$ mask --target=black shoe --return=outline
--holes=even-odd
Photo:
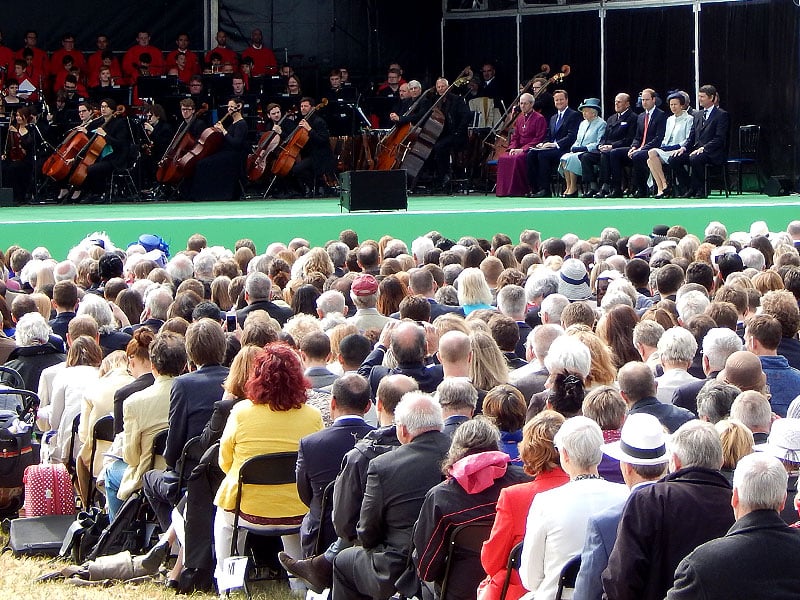
[[[653,199],[659,200],[667,198],[669,196],[665,193],[657,193],[657,194],[653,196]]]
[[[527,197],[532,198],[544,198],[549,196],[548,192],[544,190],[540,190],[536,192],[532,192],[527,195]]]
[[[619,188],[613,188],[603,197],[608,198],[621,198],[624,196],[623,191]]]
[[[168,540],[165,538],[152,547],[148,553],[142,558],[141,565],[149,573],[156,573],[158,569],[164,562],[169,555],[171,546]]]
[[[572,193],[567,193],[565,192],[561,194],[561,197],[564,198],[576,198],[578,197],[578,193],[577,191]]]
[[[326,588],[332,587],[333,564],[326,559],[324,555],[319,555],[309,559],[297,560],[291,557],[284,552],[279,552],[278,559],[281,564],[287,572],[298,577],[306,582],[311,590],[318,594],[322,593]]]
[[[691,198],[694,196],[694,192],[692,190],[688,190],[688,191],[680,195],[680,198],[682,198],[686,199]]]

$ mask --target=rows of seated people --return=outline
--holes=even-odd
[[[242,551],[244,533],[233,543],[234,527],[281,537],[284,549],[278,556],[294,592],[329,590],[333,599],[411,597],[554,598],[566,566],[575,598],[798,597],[800,580],[793,562],[800,545],[795,494],[800,463],[800,220],[775,233],[756,221],[748,232],[732,232],[712,221],[700,237],[677,225],[625,236],[612,227],[585,241],[572,234],[542,240],[538,231],[453,240],[433,231],[408,243],[394,237],[361,241],[351,229],[319,248],[298,237],[287,243],[242,239],[233,250],[211,245],[198,233],[173,257],[155,235],[144,235],[123,251],[102,234],[90,234],[59,261],[44,248],[9,247],[2,257],[0,360],[20,373],[27,389],[38,392],[45,462],[75,462],[81,503],[91,505],[93,484],[101,489],[112,520],[132,493],[142,490],[164,533],[143,561],[154,573],[169,555],[177,555],[166,582],[182,590],[212,590],[227,557]],[[296,451],[296,482],[264,487],[247,486],[237,504],[238,471],[250,457]],[[94,423],[112,414],[116,437],[90,460]],[[449,546],[463,526],[478,528],[482,550]],[[167,429],[166,449],[153,456],[153,439]],[[68,443],[77,416],[79,443]],[[506,571],[512,553],[518,567]]]

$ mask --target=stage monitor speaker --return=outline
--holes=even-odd
[[[764,193],[771,197],[791,195],[794,187],[791,178],[781,175],[776,176],[771,176],[766,182],[764,186]]]
[[[406,170],[395,170],[391,171],[348,171],[341,174],[341,185],[340,206],[349,211],[358,211],[363,210],[376,211],[403,210],[407,209]]]
[[[13,196],[13,188],[4,188],[0,187],[0,207],[14,207]]]

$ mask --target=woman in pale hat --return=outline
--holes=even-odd
[[[565,178],[566,188],[561,197],[571,198],[578,197],[578,178],[582,173],[580,155],[585,152],[595,150],[606,129],[606,122],[600,117],[601,107],[600,100],[596,98],[587,98],[579,107],[584,119],[580,124],[575,142],[568,153],[564,154],[561,158],[558,172]]]
[[[788,476],[787,501],[780,515],[786,523],[793,524],[797,519],[797,512],[791,500],[797,493],[797,484],[800,471],[800,419],[792,418],[784,418],[773,422],[768,439],[766,443],[755,446],[756,450],[769,454],[778,458],[787,470]]]

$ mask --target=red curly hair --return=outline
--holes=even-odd
[[[255,359],[252,374],[246,384],[245,389],[248,398],[255,404],[266,404],[275,411],[286,411],[299,408],[306,402],[306,390],[310,388],[309,381],[305,378],[303,368],[299,356],[292,348],[281,342],[274,342],[266,345]]]

